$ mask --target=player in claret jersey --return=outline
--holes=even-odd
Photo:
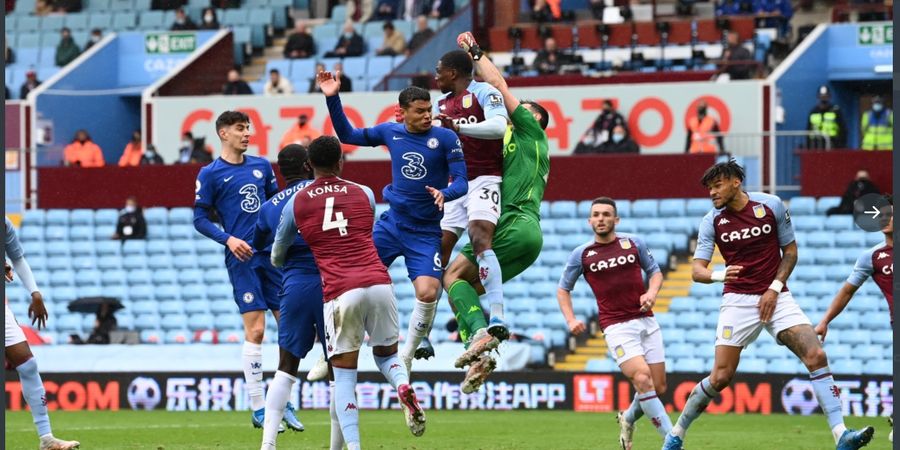
[[[343,164],[340,142],[335,137],[323,136],[310,143],[309,160],[314,171],[315,181],[294,195],[284,208],[272,250],[272,263],[277,267],[283,265],[287,250],[293,243],[298,230],[312,251],[322,276],[327,353],[333,368],[335,391],[332,401],[344,440],[350,450],[360,449],[358,408],[355,394],[359,350],[367,333],[377,366],[397,392],[408,426],[414,435],[421,436],[425,430],[425,416],[417,401],[405,366],[398,357],[399,328],[396,304],[389,275],[379,257],[373,241],[374,195],[369,188],[339,178]]]
[[[572,333],[578,335],[585,331],[585,325],[575,317],[572,305],[571,292],[578,278],[583,275],[595,294],[599,310],[599,321],[609,347],[622,372],[633,384],[637,392],[631,405],[625,412],[618,415],[620,430],[619,444],[623,450],[632,449],[632,436],[636,420],[646,414],[661,436],[665,437],[673,426],[658,396],[664,394],[666,386],[664,346],[659,325],[653,316],[652,308],[663,280],[663,275],[643,240],[633,235],[615,232],[619,220],[615,202],[606,196],[593,200],[588,221],[595,234],[594,239],[576,248],[570,255],[557,291],[560,308]],[[642,272],[649,276],[649,287],[645,288]]]
[[[824,342],[828,329],[829,323],[837,317],[845,308],[859,287],[870,277],[872,278],[881,290],[888,304],[891,324],[893,324],[893,215],[892,207],[893,203],[892,196],[887,195],[884,200],[887,205],[881,208],[883,217],[888,221],[881,231],[884,235],[885,241],[865,251],[857,260],[852,273],[836,295],[821,321],[814,329]],[[892,442],[892,430],[888,436]],[[890,422],[892,426],[892,418]]]
[[[729,385],[737,369],[742,349],[751,344],[763,329],[792,351],[809,370],[811,383],[819,404],[826,416],[838,450],[857,449],[867,445],[875,432],[871,426],[858,431],[848,430],[844,424],[839,388],[835,385],[826,355],[809,320],[793,299],[785,284],[797,261],[798,253],[789,214],[778,196],[743,192],[744,169],[733,161],[715,164],[704,173],[700,183],[708,189],[714,208],[702,219],[693,264],[693,281],[702,283],[725,282],[724,294],[716,332],[715,361],[710,375],[695,386],[677,423],[666,437],[663,450],[681,449],[686,430],[716,396]],[[726,261],[726,269],[714,271],[708,268],[716,245]]]

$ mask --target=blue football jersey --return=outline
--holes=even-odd
[[[229,163],[220,158],[203,167],[197,176],[196,187],[195,206],[215,209],[221,219],[225,232],[249,243],[253,236],[258,214],[263,203],[278,192],[277,181],[271,165],[268,160],[258,157],[245,155],[243,163],[238,165]]]
[[[275,195],[262,206],[257,222],[253,245],[256,250],[265,253],[270,253],[277,229],[282,216],[283,209],[289,204],[289,200],[299,191],[314,181],[312,180],[302,180],[291,184],[284,190]],[[294,241],[288,249],[283,270],[289,270],[293,269],[307,273],[319,273],[312,253],[308,245],[299,233],[295,233]]]

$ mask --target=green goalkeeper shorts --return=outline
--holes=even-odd
[[[517,212],[500,215],[493,239],[492,248],[496,255],[502,271],[502,279],[504,283],[520,274],[533,264],[539,256],[543,243],[542,232],[538,218]],[[476,260],[471,243],[467,243],[460,253],[477,266]]]

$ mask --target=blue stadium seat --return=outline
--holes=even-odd
[[[146,313],[144,314],[138,314],[135,318],[134,323],[135,329],[140,330],[145,330],[149,329],[154,330],[158,330],[161,325],[160,315],[153,313]]]
[[[573,219],[554,219],[554,225],[557,233],[564,235],[578,234],[584,229],[588,228],[588,224],[582,220],[571,218]],[[552,218],[547,220],[553,220]]]
[[[237,327],[241,327],[241,320],[234,309],[232,304],[232,310],[231,312],[216,314],[213,319],[214,325],[216,329],[225,329]]]
[[[674,249],[674,245],[673,238],[675,236],[668,235],[648,233],[644,235],[644,240],[648,247],[653,249],[660,248],[670,251]],[[653,255],[658,257],[660,255]]]
[[[45,249],[45,253],[48,258],[68,258],[71,253],[71,245],[67,242],[58,242],[51,245],[48,245]]]
[[[62,209],[51,209],[47,211],[45,223],[48,226],[69,226],[69,211]]]
[[[175,300],[178,301],[180,300],[180,288],[174,285],[166,285],[162,286],[155,286],[155,296],[156,300],[161,301]]]
[[[160,270],[152,270],[152,275],[153,283],[157,286],[170,286],[178,284],[178,271],[171,269],[162,269]]]
[[[162,316],[161,321],[161,325],[162,329],[167,330],[183,330],[187,328],[187,317],[182,314],[166,314]]]
[[[131,270],[142,269],[146,268],[147,259],[145,255],[131,255],[123,258],[123,268],[127,270]]]
[[[685,313],[681,313],[676,315],[677,321],[680,327],[687,329],[697,328],[701,327],[704,319],[704,315],[696,312],[687,312]]]
[[[51,300],[58,302],[67,303],[77,298],[77,290],[73,287],[57,287],[53,289]]]
[[[556,201],[550,203],[550,217],[555,218],[574,218],[578,217],[577,212],[577,204],[573,201]]]
[[[112,28],[112,14],[104,12],[94,12],[90,14],[88,21],[88,28],[98,28],[104,30]]]
[[[720,296],[709,296],[696,299],[695,302],[697,311],[706,314],[717,315],[721,305],[722,299]]]
[[[805,281],[819,281],[824,280],[824,274],[818,267],[814,266],[806,265],[795,267],[791,277],[796,280]]]
[[[690,290],[690,295],[696,297],[717,296],[721,296],[722,292],[722,287],[714,284],[692,283]]]
[[[231,295],[229,292],[229,298],[216,300],[211,300],[209,303],[209,309],[212,314],[236,314],[237,310],[236,306],[233,300],[231,300]]]
[[[699,222],[691,218],[681,217],[669,218],[664,222],[665,230],[668,232],[675,232],[690,236],[695,234],[697,230]]]
[[[73,226],[70,231],[69,235],[69,239],[74,242],[94,241],[94,229],[90,226]]]
[[[121,313],[116,313],[116,325],[118,329],[132,330],[135,328],[134,323],[135,319],[133,315]]]
[[[150,271],[145,269],[136,269],[128,272],[128,282],[130,286],[148,286],[152,285],[152,276]]]
[[[843,252],[838,249],[821,249],[817,251],[816,250],[815,259],[816,264],[828,265],[833,264],[841,264],[843,260]]]
[[[770,359],[766,366],[766,372],[770,373],[785,374],[789,374],[802,373],[797,368],[798,359],[788,358],[779,358],[777,359]],[[740,366],[740,370],[743,370],[743,360]]]
[[[163,30],[168,28],[168,25],[164,23],[164,11],[153,11],[143,10],[140,14],[140,28],[144,30]]]
[[[155,328],[147,329],[140,331],[140,339],[141,343],[152,344],[160,344],[164,343],[164,338],[160,331],[154,327]],[[138,329],[138,317],[135,320],[135,328]],[[147,324],[151,324],[148,321]]]
[[[685,338],[686,334],[685,330],[674,328],[662,329],[663,337],[664,341],[666,345],[671,344],[676,344],[685,342]]]
[[[836,247],[843,248],[851,248],[855,250],[866,245],[866,233],[862,231],[845,231],[834,234],[834,242]]]
[[[849,215],[833,215],[826,218],[824,224],[825,230],[839,232],[846,232],[854,230],[853,216]]]
[[[44,235],[47,242],[56,242],[52,245],[54,246],[62,241],[66,241],[69,239],[68,234],[69,229],[65,226],[46,226]]]
[[[869,247],[873,246],[878,245],[884,242],[884,236],[880,233],[866,233],[866,241],[865,246]]]
[[[832,207],[840,205],[841,198],[836,196],[827,196],[825,197],[821,197],[817,200],[816,205],[816,213],[822,215],[826,214],[827,210]]]
[[[96,252],[98,257],[109,257],[113,256],[117,257],[120,253],[121,248],[122,244],[118,241],[107,240],[94,243]]]
[[[121,11],[114,14],[113,25],[114,29],[121,31],[131,30],[137,28],[137,13],[130,11]]]
[[[742,358],[739,365],[741,372],[756,373],[767,373],[767,362],[765,359],[757,358]]]
[[[233,301],[234,301],[234,293],[233,289],[230,285],[226,284],[218,284],[210,287],[207,293],[208,298],[211,300],[226,300],[232,303],[230,307],[229,306],[229,311],[233,311],[235,308]]]
[[[860,330],[844,330],[840,335],[840,343],[853,346],[862,345],[868,346],[871,341],[871,332],[868,330],[858,329]],[[858,359],[863,357],[854,350],[854,357]]]
[[[24,244],[28,245],[29,251],[35,243],[39,243],[43,244],[44,240],[44,230],[43,226],[27,226],[18,230],[20,239]]]
[[[78,277],[76,277],[75,282],[76,286],[80,287],[83,286],[99,286],[101,281],[102,273],[96,270],[88,270],[79,273]]]
[[[631,206],[631,216],[637,218],[649,218],[658,216],[658,202],[654,199],[641,199],[633,202]]]
[[[690,297],[673,297],[669,309],[669,311],[673,313],[693,312],[696,310],[694,300]]]
[[[102,270],[113,270],[122,268],[121,260],[120,256],[102,256],[97,258],[97,267]]]
[[[188,314],[210,314],[210,303],[204,299],[192,299],[185,302],[184,305],[184,312]],[[183,295],[183,298],[187,300],[189,295]]]
[[[812,197],[799,196],[791,199],[790,202],[789,207],[791,214],[796,216],[805,215],[812,215],[816,214],[816,199]]]
[[[659,201],[659,217],[681,217],[685,216],[686,208],[686,203],[684,199],[664,199]]]
[[[106,270],[101,273],[100,279],[101,283],[104,287],[113,286],[126,286],[128,282],[127,273],[122,270]]]
[[[165,323],[163,323],[163,328],[169,330],[166,331],[164,339],[166,344],[187,344],[191,343],[192,339],[192,333],[188,330],[182,328],[176,329],[168,329],[165,327]]]
[[[701,373],[706,371],[707,369],[703,359],[697,358],[681,358],[675,360],[673,367],[677,367],[679,371]]]
[[[72,225],[93,225],[94,220],[93,217],[93,211],[89,209],[75,209],[70,212],[69,223]]]
[[[69,270],[57,270],[52,273],[48,280],[51,287],[70,287],[75,286],[75,278],[74,274]]]
[[[182,302],[177,300],[162,300],[157,296],[157,300],[159,303],[159,313],[163,315],[168,314],[184,314],[184,306]]]
[[[58,332],[77,333],[82,333],[81,318],[79,315],[73,314],[67,314],[59,317],[56,321],[55,327]]]
[[[640,220],[634,221],[636,225],[637,231],[644,234],[657,233],[662,233],[665,228],[665,219],[645,218]]]
[[[216,269],[224,266],[224,263],[221,257],[205,256],[207,257],[197,258],[197,267],[204,269]]]
[[[193,225],[193,212],[191,208],[183,207],[179,207],[177,208],[172,208],[169,212],[168,223],[171,225]]]
[[[679,344],[669,345],[666,349],[666,356],[670,358],[691,358],[695,356],[695,350],[701,351],[697,346],[690,344],[683,344]]]
[[[114,209],[102,209],[95,211],[94,216],[94,222],[93,220],[95,226],[107,226],[113,229],[116,224],[118,220],[118,212]]]
[[[843,375],[862,375],[862,365],[857,361],[848,358],[844,359],[832,359],[829,354],[829,365],[833,373]]]
[[[24,228],[33,226],[39,228],[43,227],[46,223],[46,210],[32,209],[24,211],[21,224],[21,228],[25,229]]]
[[[893,361],[889,359],[878,359],[874,360],[866,361],[863,367],[863,373],[871,375],[893,375]]]
[[[824,226],[824,218],[817,216],[792,216],[792,223],[795,231],[802,232],[821,231]]]
[[[610,373],[619,370],[618,366],[612,359],[608,358],[604,358],[602,359],[591,359],[587,361],[585,368],[585,372],[591,372]]]
[[[171,252],[170,245],[168,241],[149,241],[146,248],[146,252],[148,256],[154,257],[162,255],[168,256]]]
[[[167,269],[173,266],[173,262],[172,257],[167,254],[163,255],[157,255],[152,257],[148,257],[148,268],[155,270]]]
[[[682,323],[679,323],[674,326],[685,328],[685,336],[684,341],[687,343],[703,346],[712,346],[714,343],[716,338],[715,333],[715,329],[709,328],[687,327]],[[693,330],[689,329],[693,328]]]
[[[147,246],[147,242],[143,240],[126,240],[122,245],[122,253],[126,261],[131,258],[138,256],[145,257],[147,252],[146,248]]]
[[[848,306],[849,310],[856,311],[862,313],[873,313],[878,311],[880,307],[885,301],[885,299],[874,296],[862,295],[856,295],[851,300]]]
[[[143,212],[146,222],[147,222],[148,228],[152,226],[164,226],[168,225],[168,215],[169,213],[167,209],[162,207],[153,207],[145,209]]]
[[[168,235],[169,239],[191,239],[193,236],[195,230],[194,230],[193,226],[187,225],[171,225],[168,229]]]
[[[187,269],[183,270],[177,270],[177,279],[178,283],[182,285],[201,284],[204,282],[204,274],[202,270],[196,269]]]
[[[225,247],[209,239],[204,239],[202,240],[197,240],[194,244],[196,253],[200,256],[206,257],[211,256],[222,258],[224,255]]]
[[[17,54],[21,54],[23,49],[35,49],[41,47],[40,40],[40,34],[32,32],[30,33],[19,33],[17,43]],[[22,19],[28,19],[26,18],[20,18],[19,21],[21,26]]]
[[[861,322],[860,314],[855,311],[844,311],[830,323],[830,328],[843,330],[854,329],[858,328]]]
[[[192,331],[203,330],[208,330],[215,329],[214,322],[214,318],[211,314],[203,313],[197,314],[190,314],[188,321],[188,329]]]

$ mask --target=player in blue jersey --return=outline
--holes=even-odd
[[[278,332],[279,354],[279,365],[266,395],[265,420],[262,445],[262,449],[275,448],[278,425],[283,418],[295,420],[293,408],[288,400],[293,384],[297,381],[296,377],[300,360],[312,349],[317,335],[324,348],[325,343],[321,278],[311,251],[302,237],[297,235],[288,251],[285,263],[281,270],[283,277],[280,295],[280,314]],[[283,148],[278,155],[278,165],[287,185],[285,189],[274,196],[261,207],[253,240],[253,247],[258,252],[270,252],[283,210],[295,193],[312,182],[306,149],[302,145],[292,144]],[[302,431],[303,425],[297,420],[293,427]]]
[[[328,72],[319,72],[317,79],[325,96],[335,130],[342,143],[365,146],[388,146],[392,164],[392,182],[384,188],[383,195],[391,208],[375,222],[374,241],[381,259],[388,268],[399,255],[404,257],[410,278],[415,288],[416,302],[401,357],[409,369],[415,350],[432,325],[441,287],[442,266],[440,256],[442,230],[443,204],[464,196],[468,190],[466,169],[462,147],[458,136],[451,130],[432,126],[432,107],[429,92],[419,87],[409,87],[400,92],[398,100],[403,118],[403,123],[389,122],[370,128],[354,129],[344,114],[338,93],[340,86],[339,78]]]
[[[18,324],[10,308],[6,304],[5,309],[5,360],[18,374],[21,385],[21,392],[30,408],[40,441],[39,450],[65,450],[79,448],[79,441],[64,441],[53,436],[47,406],[45,389],[35,360],[22,329]],[[13,281],[13,266],[22,283],[31,295],[31,303],[28,309],[28,315],[34,325],[39,329],[46,326],[48,315],[42,295],[37,286],[14,227],[8,216],[5,220],[5,254],[12,262],[12,267],[5,261],[5,277],[8,283]]]
[[[261,204],[279,191],[272,166],[266,159],[245,155],[251,134],[249,117],[242,112],[225,111],[216,119],[216,131],[222,145],[222,156],[201,169],[197,177],[194,216],[194,226],[202,234],[227,247],[225,262],[234,292],[235,301],[242,316],[245,334],[242,352],[242,364],[245,377],[245,388],[250,398],[253,425],[258,428],[263,426],[265,401],[263,393],[262,348],[265,326],[265,312],[269,308],[278,319],[278,294],[281,284],[281,274],[270,264],[268,252],[254,253],[248,242],[252,239]],[[221,219],[224,230],[217,227],[209,218],[209,211],[214,209]]]

